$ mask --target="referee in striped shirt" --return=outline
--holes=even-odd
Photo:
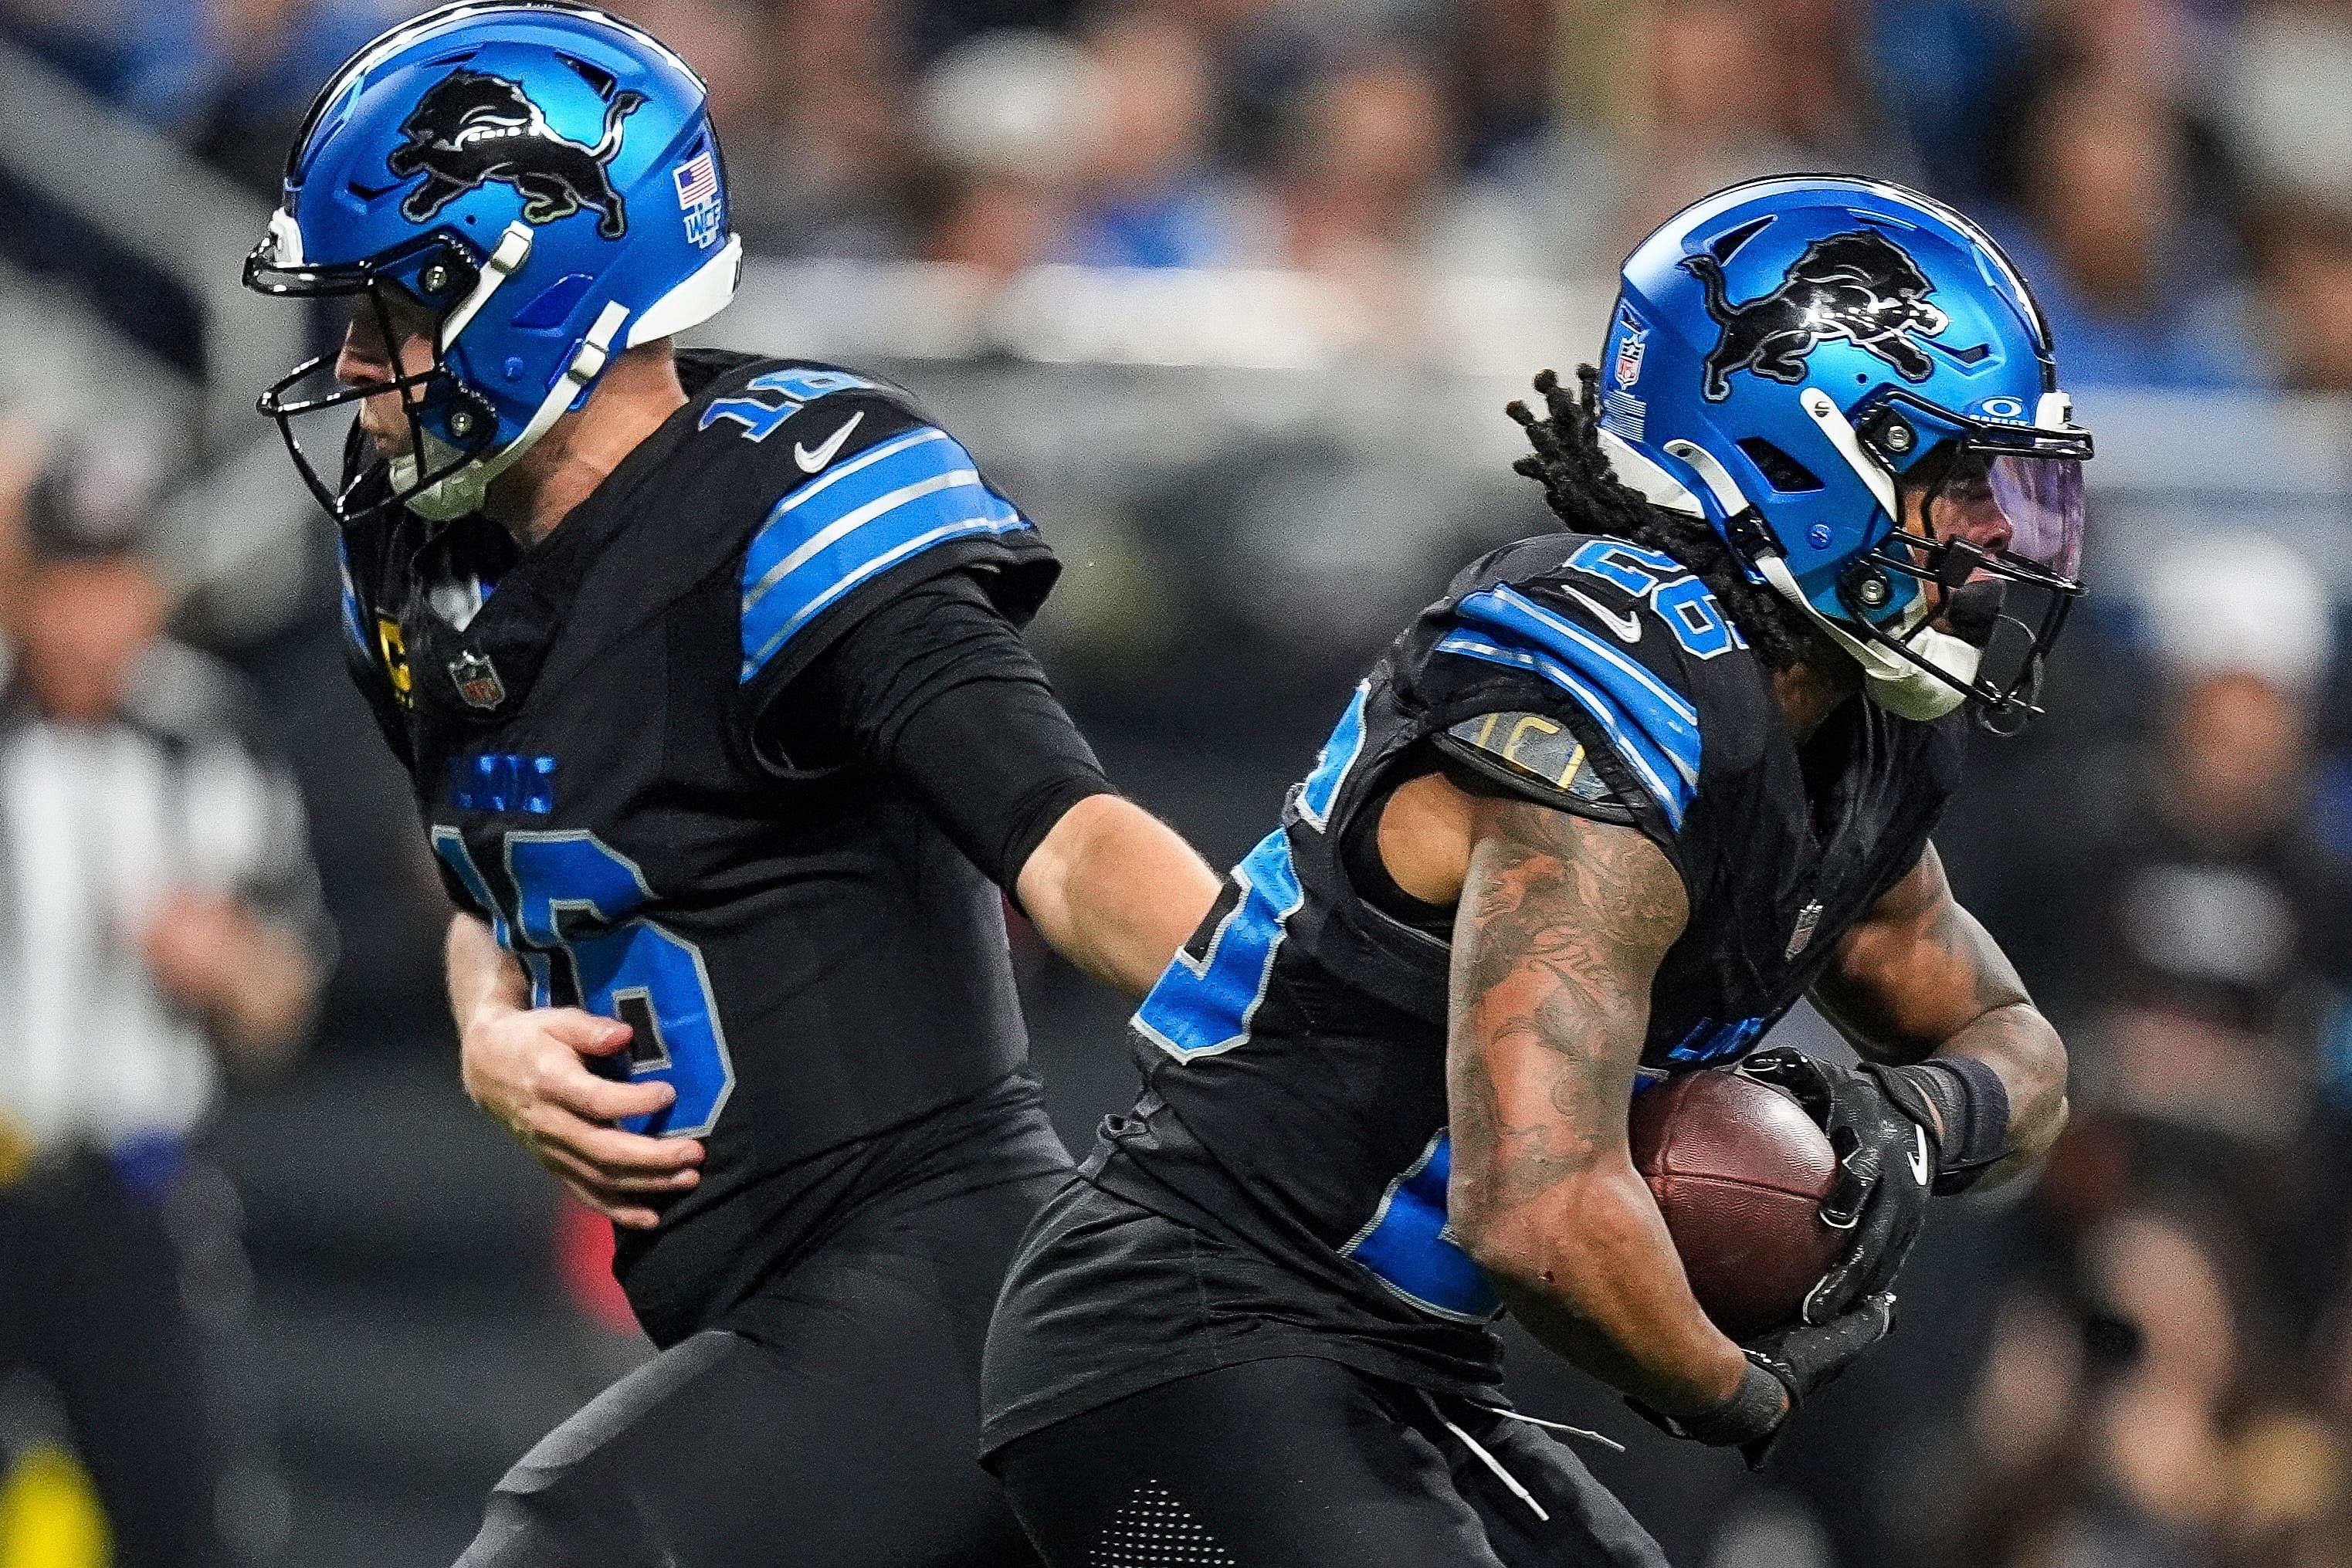
[[[0,1055],[9,1065],[0,1075],[0,1409],[48,1408],[61,1422],[103,1508],[117,1568],[228,1563],[219,1404],[205,1373],[208,1332],[183,1282],[200,1265],[236,1260],[234,1214],[195,1152],[225,1067],[279,1063],[304,1032],[330,949],[300,803],[287,772],[257,746],[240,720],[240,691],[226,668],[163,635],[172,596],[138,545],[145,496],[87,464],[58,463],[41,475],[22,506],[21,583],[8,609],[5,686],[0,686]],[[37,1443],[0,1429],[0,1477]]]

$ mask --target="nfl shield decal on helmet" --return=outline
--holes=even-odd
[[[1647,403],[1633,391],[1641,378],[1651,331],[1631,309],[1621,308],[1612,324],[1607,371],[1600,393],[1602,429],[1623,439],[1637,442],[1642,439],[1646,426]]]
[[[468,651],[451,662],[448,670],[458,695],[468,706],[482,710],[495,709],[506,699],[506,690],[489,657]]]
[[[1617,320],[1620,334],[1612,368],[1612,381],[1618,389],[1627,390],[1633,388],[1639,380],[1647,343],[1648,330],[1629,312],[1621,312]]]

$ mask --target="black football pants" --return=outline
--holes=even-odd
[[[994,1297],[1023,1229],[1043,1197],[1063,1179],[1057,1174],[957,1196],[860,1228],[800,1264],[761,1298],[757,1335],[714,1329],[692,1335],[607,1390],[540,1443],[500,1482],[462,1568],[1027,1568],[1035,1562],[997,1483],[976,1462],[980,1353]]]
[[[1006,1445],[992,1460],[1048,1568],[1659,1568],[1666,1562],[1651,1537],[1561,1443],[1533,1426],[1450,1397],[1437,1399],[1328,1361],[1294,1357],[1250,1363],[1184,1377],[1052,1426]]]

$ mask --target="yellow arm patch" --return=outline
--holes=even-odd
[[[1441,739],[1444,749],[1494,777],[1566,807],[1613,821],[1631,821],[1633,810],[1594,768],[1585,746],[1559,721],[1535,713],[1508,711],[1477,716],[1452,726]]]
[[[404,639],[399,623],[393,618],[380,614],[377,619],[379,645],[383,665],[396,697],[403,706],[413,706],[413,678],[404,646]]]

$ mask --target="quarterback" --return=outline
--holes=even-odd
[[[1067,1166],[1028,1072],[1000,903],[1010,893],[1052,944],[1088,972],[1139,996],[1215,896],[1215,876],[1168,830],[1112,792],[1017,634],[1057,570],[1032,523],[899,389],[840,368],[671,347],[730,299],[740,261],[701,81],[657,40],[597,11],[537,0],[449,6],[387,32],[328,81],[291,152],[281,206],[246,269],[254,288],[342,308],[340,350],[289,374],[261,399],[341,535],[346,658],[414,791],[452,898],[446,967],[468,1090],[620,1230],[615,1270],[660,1354],[551,1435],[499,1485],[467,1567],[999,1564],[1029,1552],[992,1479],[975,1463],[978,1357],[989,1309],[1023,1226]]]
[[[1507,1405],[1492,1321],[1504,1311],[1677,1436],[1762,1456],[1806,1397],[1890,1329],[1895,1277],[1928,1203],[2036,1159],[2064,1121],[2064,1051],[1996,946],[1951,896],[1928,836],[1958,778],[1966,711],[2003,728],[2033,712],[2043,661],[2076,594],[2086,434],[2073,424],[2046,327],[2023,281],[1981,230],[1945,207],[1890,184],[1794,177],[1731,188],[1678,214],[1627,259],[1601,369],[1572,392],[1547,374],[1525,460],[1565,528],[1469,565],[1356,687],[1316,766],[1133,1019],[1144,1092],[1030,1228],[991,1329],[983,1385],[985,1453],[1049,1564],[1656,1564],[1657,1546],[1562,1446]],[[1853,1239],[1792,1325],[1742,1346],[1703,1313],[1626,1143],[1631,1096],[1664,1075],[1742,1061],[1811,1110],[1843,1158],[1823,1216]],[[1755,1047],[1807,995],[1857,1048],[1859,1070]]]

